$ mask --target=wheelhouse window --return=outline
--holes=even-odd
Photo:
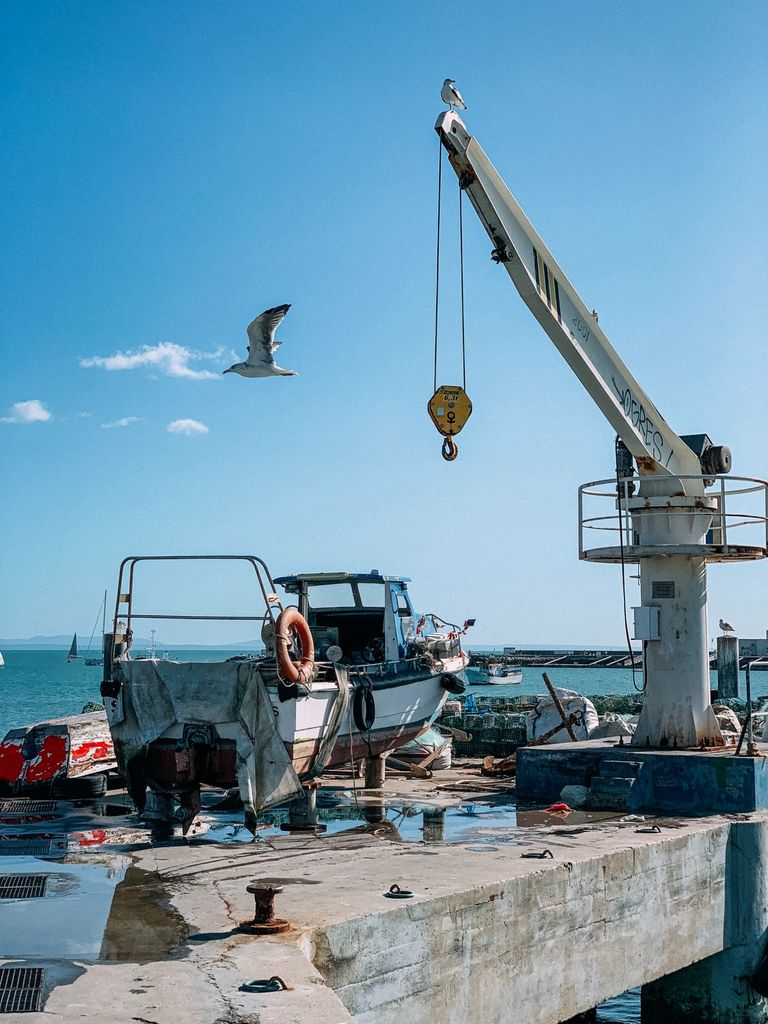
[[[351,664],[375,663],[385,660],[385,627],[384,622],[386,591],[385,582],[351,580],[318,584],[310,583],[307,589],[307,618],[318,648],[321,652],[331,645],[340,646],[344,661]]]

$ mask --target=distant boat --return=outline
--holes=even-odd
[[[3,667],[4,665],[5,664],[4,659],[2,652],[0,652],[0,667]]]
[[[75,633],[73,637],[69,651],[67,657],[68,664],[74,660],[78,660],[82,657],[78,654],[77,639],[77,634]]]
[[[517,685],[521,683],[523,675],[521,667],[508,667],[498,663],[491,663],[487,667],[471,666],[465,670],[466,681],[472,686],[491,685]]]
[[[522,682],[522,669],[515,667],[509,667],[502,664],[491,664],[487,667],[490,678],[489,682],[494,683],[498,681],[499,683],[516,684]]]

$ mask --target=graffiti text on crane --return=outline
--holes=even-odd
[[[672,449],[664,460],[664,438],[653,422],[648,416],[642,404],[632,394],[630,389],[627,385],[622,389],[612,376],[612,383],[615,391],[622,405],[625,416],[635,428],[649,452],[655,460],[667,466],[673,454]]]

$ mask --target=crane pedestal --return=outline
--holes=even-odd
[[[722,745],[722,736],[711,707],[707,615],[707,563],[756,560],[768,556],[768,482],[720,475],[705,480],[701,477],[640,478],[640,494],[634,495],[637,478],[626,478],[617,483],[615,479],[585,484],[579,491],[580,557],[588,561],[639,565],[640,603],[634,607],[634,638],[643,642],[644,704],[631,746],[664,750],[705,749]],[[589,530],[612,531],[619,541],[609,546],[591,547],[585,542]],[[752,528],[751,544],[733,544],[731,535],[738,525]],[[595,499],[611,499],[611,514],[592,515]],[[716,489],[705,493],[705,485]]]

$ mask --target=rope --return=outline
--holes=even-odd
[[[441,226],[442,163],[443,148],[442,142],[438,137],[438,184],[437,207],[436,248],[435,300],[434,354],[433,369],[433,392],[437,391],[438,347],[439,319],[440,250]]]
[[[459,230],[460,252],[460,289],[461,311],[461,339],[462,361],[462,386],[466,391],[466,366],[465,343],[465,300],[464,277],[464,257],[463,234],[463,191],[459,182]]]

